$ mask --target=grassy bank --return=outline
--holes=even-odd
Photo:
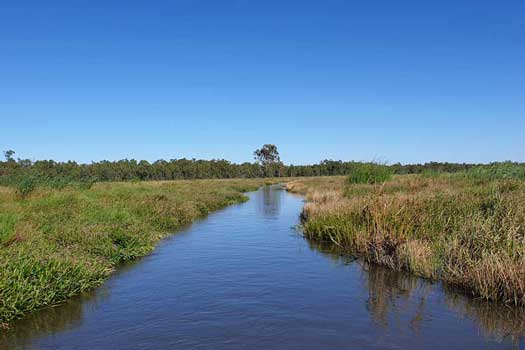
[[[208,180],[96,184],[89,188],[74,187],[70,186],[59,190],[42,187],[36,189],[26,196],[22,196],[14,189],[0,186],[0,326],[6,327],[9,322],[37,308],[62,301],[82,291],[100,285],[120,263],[149,254],[159,240],[186,224],[217,209],[246,200],[242,192],[256,189],[270,180],[254,179],[250,180]]]
[[[290,191],[306,194],[308,201],[303,210],[304,230],[306,236],[314,240],[327,241],[342,248],[349,254],[360,256],[369,262],[388,266],[395,269],[406,270],[423,277],[435,280],[443,280],[448,284],[462,288],[475,296],[515,304],[525,304],[525,182],[521,177],[509,176],[494,176],[494,172],[487,176],[477,173],[408,175],[395,177],[391,180],[381,184],[351,184],[346,177],[312,178],[290,182],[287,187]]]

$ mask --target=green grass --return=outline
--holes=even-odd
[[[349,254],[362,257],[369,262],[388,266],[395,269],[406,270],[423,277],[435,280],[443,280],[448,284],[462,288],[475,296],[517,305],[525,303],[525,181],[515,176],[472,176],[468,172],[461,174],[413,175],[397,176],[381,185],[359,184],[349,184],[342,178],[327,180],[323,178],[299,180],[288,184],[289,190],[307,194],[308,202],[303,210],[304,228],[305,235],[311,239],[329,242],[344,249]],[[328,185],[323,181],[332,181]]]
[[[65,300],[78,293],[100,285],[119,264],[151,253],[158,241],[182,226],[225,206],[247,200],[242,192],[253,190],[273,180],[254,179],[250,180],[208,180],[96,184],[90,188],[67,186],[61,189],[39,187],[21,196],[15,188],[0,187],[0,325],[6,326],[10,322],[37,308]]]
[[[347,180],[349,184],[375,184],[382,183],[390,179],[391,179],[393,173],[391,168],[385,165],[376,163],[355,163],[349,173]]]
[[[474,180],[481,181],[490,181],[499,180],[518,179],[525,180],[525,165],[516,163],[508,162],[503,162],[501,163],[495,163],[487,165],[474,167],[466,172],[467,177]]]
[[[0,244],[5,244],[13,236],[15,231],[15,227],[20,220],[20,215],[16,213],[6,212],[0,212]]]

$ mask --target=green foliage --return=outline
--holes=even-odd
[[[477,180],[484,181],[491,181],[505,179],[525,179],[525,164],[516,163],[510,162],[504,162],[500,163],[493,163],[488,165],[482,166],[477,166],[470,169],[466,172],[467,177]]]
[[[265,166],[276,163],[280,163],[280,156],[276,146],[272,144],[265,144],[262,148],[254,151],[254,159],[260,163],[261,165]]]
[[[436,178],[442,175],[444,173],[439,170],[425,169],[425,170],[421,172],[421,177],[429,179]]]
[[[64,188],[68,187],[89,186],[93,183],[101,182],[159,180],[204,179],[250,178],[277,177],[297,177],[349,175],[359,182],[375,181],[382,182],[381,177],[375,176],[382,172],[384,177],[388,178],[387,169],[393,174],[424,174],[428,177],[435,173],[461,173],[480,178],[499,178],[506,177],[523,178],[525,164],[509,163],[477,164],[443,163],[433,162],[422,164],[408,164],[380,165],[380,170],[370,163],[324,160],[317,164],[305,165],[282,164],[276,145],[267,144],[254,152],[257,163],[249,163],[235,164],[222,159],[214,160],[181,159],[159,160],[152,163],[146,161],[128,160],[94,162],[90,164],[79,164],[75,162],[56,162],[52,160],[40,160],[34,162],[28,159],[14,159],[12,150],[4,152],[7,161],[0,161],[0,185],[16,186],[20,180],[28,176],[34,177],[34,186],[39,187]]]
[[[0,289],[3,299],[0,305],[0,321],[5,322],[22,316],[29,310],[33,310],[43,306],[65,300],[92,286],[100,285],[109,272],[104,265],[96,261],[86,263],[69,254],[53,254],[44,259],[39,255],[44,253],[38,251],[36,255],[29,253],[22,255],[14,256],[8,261],[0,263],[2,270],[0,278]]]
[[[448,173],[463,172],[473,167],[481,165],[482,164],[455,163],[441,162],[430,162],[422,164],[409,164],[403,165],[399,163],[391,165],[394,173],[399,175],[410,174],[435,173]]]
[[[0,244],[3,244],[9,240],[14,235],[16,226],[20,220],[20,216],[16,213],[8,212],[0,212]]]
[[[159,240],[181,227],[206,214],[230,204],[247,200],[242,192],[256,189],[267,181],[275,183],[269,179],[268,180],[200,180],[171,182],[107,183],[86,186],[73,183],[65,187],[44,185],[24,200],[17,200],[16,189],[0,186],[0,326],[42,306],[62,301],[80,292],[100,285],[120,263],[149,254]]]
[[[356,163],[347,178],[347,182],[350,184],[375,184],[382,183],[391,179],[392,175],[392,170],[388,166],[380,164],[374,163]]]
[[[16,153],[12,150],[7,150],[3,152],[6,162],[13,162],[14,160],[13,155]]]
[[[16,182],[15,189],[16,187],[16,192],[20,197],[24,198],[28,196],[35,189],[37,184],[37,179],[33,176],[29,175],[25,175],[20,177],[20,179]]]

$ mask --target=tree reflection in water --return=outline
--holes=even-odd
[[[365,288],[367,289],[368,297],[366,301],[366,307],[373,321],[380,326],[387,327],[392,320],[405,323],[416,334],[420,332],[426,319],[430,320],[430,312],[429,308],[430,298],[437,300],[436,296],[443,295],[444,304],[449,310],[458,313],[461,317],[471,319],[485,338],[500,341],[508,338],[518,347],[525,334],[525,308],[510,307],[502,304],[473,298],[452,287],[422,279],[401,271],[395,271],[385,267],[369,264],[351,257],[349,253],[343,251],[338,247],[328,242],[307,241],[311,249],[315,249],[335,262],[345,264],[356,262],[361,266]],[[410,314],[409,319],[404,321],[403,314]]]
[[[258,212],[263,214],[264,217],[271,218],[278,218],[281,211],[281,204],[283,193],[283,191],[276,191],[275,189],[281,187],[278,185],[273,185],[271,186],[264,186],[259,190],[262,195],[258,197],[257,208]]]

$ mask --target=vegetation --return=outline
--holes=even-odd
[[[309,239],[329,242],[343,249],[347,254],[363,257],[367,262],[385,265],[398,270],[406,270],[420,276],[462,288],[479,297],[520,305],[525,304],[525,182],[522,175],[523,166],[505,163],[488,167],[477,167],[455,174],[412,175],[396,176],[390,181],[380,184],[351,184],[345,177],[301,179],[288,183],[288,190],[306,194],[308,201],[303,210],[304,232]]]
[[[28,184],[19,190],[21,196],[26,195],[28,191],[41,186],[56,188],[63,188],[67,186],[89,186],[93,183],[101,182],[134,181],[139,180],[148,181],[204,179],[250,178],[272,177],[277,176],[298,177],[350,175],[370,167],[372,172],[378,170],[395,174],[417,174],[426,173],[465,172],[471,170],[475,173],[491,172],[502,167],[520,168],[520,164],[510,163],[497,163],[486,165],[442,163],[411,164],[407,165],[395,164],[387,166],[378,166],[372,163],[348,162],[325,160],[318,164],[308,165],[286,165],[282,163],[276,145],[265,145],[254,153],[257,163],[249,163],[235,164],[225,160],[207,160],[185,159],[159,160],[152,163],[145,161],[127,160],[94,162],[90,164],[80,164],[72,161],[64,162],[58,162],[51,160],[32,161],[28,159],[14,159],[15,151],[4,151],[5,161],[0,161],[0,185],[16,187],[23,183]],[[367,178],[366,174],[360,176]]]
[[[119,263],[148,254],[163,236],[211,211],[245,199],[241,192],[255,188],[267,182],[259,178],[275,176],[302,176],[343,175],[347,176],[307,178],[289,184],[289,190],[307,193],[310,202],[304,208],[305,234],[313,239],[329,241],[353,254],[362,255],[369,261],[411,271],[426,278],[446,280],[485,298],[523,304],[525,299],[525,205],[525,165],[510,162],[481,165],[430,163],[423,165],[384,165],[326,160],[316,165],[283,165],[275,145],[265,145],[254,153],[258,163],[234,164],[224,160],[161,160],[154,163],[131,160],[78,164],[74,162],[33,161],[14,158],[15,151],[4,151],[5,161],[0,162],[0,326],[36,308],[64,300],[75,294],[100,284]],[[157,181],[137,182],[143,180],[200,179],[204,178],[225,179],[234,177],[254,179],[228,180]],[[420,175],[392,176],[411,171]]]
[[[246,200],[242,192],[255,189],[264,184],[264,180],[208,180],[125,183],[103,183],[85,187],[69,186],[59,189],[39,187],[28,193],[26,183],[19,188],[0,187],[0,327],[38,307],[62,301],[73,295],[101,284],[118,264],[150,253],[159,240],[182,226],[210,212],[230,204]]]
[[[361,274],[362,281],[368,292],[367,309],[373,321],[380,327],[387,326],[394,316],[400,323],[406,322],[406,325],[416,332],[420,332],[423,322],[430,317],[434,310],[429,305],[435,297],[431,281],[418,278],[412,274],[375,264],[358,262],[365,273]],[[525,331],[525,307],[509,307],[505,304],[490,302],[458,293],[457,289],[446,286],[442,290],[445,304],[462,318],[468,318],[475,323],[479,332],[485,337],[501,341],[508,339],[518,348]],[[307,242],[311,248],[322,253],[326,257],[340,263],[347,264],[357,259],[347,254],[339,247],[331,242],[326,242],[309,239]],[[408,317],[399,318],[399,310],[406,312]]]
[[[348,183],[353,184],[373,184],[382,183],[388,180],[392,177],[392,169],[385,165],[374,163],[356,163],[353,168],[350,172],[347,178]]]
[[[483,182],[496,180],[515,179],[520,179],[525,180],[525,165],[522,165],[510,162],[505,162],[503,163],[493,163],[488,165],[482,166],[478,166],[470,168],[466,173],[469,178],[479,181]]]
[[[262,148],[254,151],[254,158],[262,167],[264,176],[275,176],[279,177],[283,166],[282,162],[281,162],[279,153],[276,146],[272,144],[265,144]]]

